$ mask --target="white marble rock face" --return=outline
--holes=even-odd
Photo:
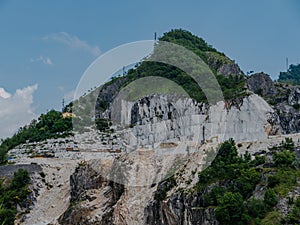
[[[124,138],[131,146],[135,145],[142,146],[154,145],[163,142],[175,142],[190,141],[188,142],[214,141],[220,143],[230,138],[234,138],[238,142],[262,141],[267,139],[268,135],[268,127],[274,126],[268,122],[269,115],[275,112],[259,95],[253,94],[244,98],[242,104],[239,108],[234,106],[229,109],[226,108],[224,102],[219,102],[215,105],[210,106],[198,103],[191,99],[187,98],[181,98],[173,99],[169,96],[159,95],[155,95],[147,97],[147,101],[141,100],[134,103],[122,100],[120,124],[127,127],[133,123],[137,125],[128,130]],[[136,121],[132,121],[134,116]]]

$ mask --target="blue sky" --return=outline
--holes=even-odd
[[[68,100],[85,70],[98,56],[115,47],[129,42],[152,39],[155,31],[160,35],[173,28],[181,28],[186,29],[199,36],[204,38],[207,42],[226,54],[237,62],[245,72],[252,70],[257,72],[264,71],[276,79],[280,71],[285,70],[285,57],[289,58],[290,63],[300,63],[300,13],[300,2],[296,0],[254,0],[250,1],[232,0],[200,0],[180,1],[176,0],[168,1],[147,0],[109,1],[72,1],[68,0],[54,1],[13,1],[0,0],[0,116],[2,121],[10,117],[9,123],[13,124],[11,115],[16,114],[16,123],[1,136],[7,135],[14,131],[17,127],[27,122],[33,117],[53,108],[60,109],[61,101],[64,97]],[[0,126],[2,130],[6,129],[8,122],[2,122]]]

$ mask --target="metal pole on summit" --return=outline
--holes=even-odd
[[[202,131],[202,136],[203,134],[202,138],[203,137],[202,141],[203,145],[205,141],[205,126],[203,124]]]

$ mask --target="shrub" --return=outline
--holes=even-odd
[[[272,189],[267,189],[264,196],[264,203],[269,207],[275,207],[273,206],[277,205],[278,201],[278,198],[274,190]]]
[[[109,130],[110,122],[108,119],[99,118],[98,117],[95,121],[97,129],[103,132],[104,130],[105,132],[108,128]]]
[[[280,183],[280,180],[278,176],[270,175],[269,175],[267,180],[268,182],[268,186],[269,188],[273,188]]]
[[[247,202],[247,206],[246,204],[248,214],[253,218],[257,218],[261,219],[264,218],[267,210],[266,211],[266,207],[263,201],[261,200],[256,199],[252,198]]]
[[[14,225],[15,216],[15,212],[14,210],[6,209],[0,209],[0,224],[3,225]]]
[[[30,179],[30,177],[28,171],[23,169],[19,169],[18,171],[14,173],[14,176],[11,183],[10,187],[13,189],[19,189],[25,186],[29,183]]]
[[[277,167],[293,167],[295,166],[296,158],[296,154],[288,150],[284,150],[273,154],[273,158],[274,162]]]

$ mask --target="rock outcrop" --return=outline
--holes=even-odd
[[[275,97],[277,93],[277,90],[274,84],[269,75],[262,72],[263,73],[258,73],[254,74],[247,78],[247,82],[249,90],[255,93],[264,97]]]
[[[71,176],[70,182],[71,190],[71,204],[69,208],[59,219],[60,224],[66,224],[70,225],[79,224],[89,224],[106,225],[113,224],[113,208],[124,191],[124,185],[116,183],[106,177],[99,171],[107,169],[109,167],[103,161],[99,160],[97,161],[92,161],[88,164],[84,163],[79,165],[76,169],[75,173]]]
[[[123,126],[134,125],[134,127],[124,134],[124,138],[129,146],[141,146],[145,147],[150,146],[154,147],[158,144],[164,142],[192,142],[194,143],[215,141],[220,143],[230,138],[234,137],[236,141],[255,141],[267,139],[267,135],[274,135],[280,133],[280,128],[276,114],[272,108],[258,95],[253,94],[247,97],[238,105],[230,107],[230,103],[219,102],[218,104],[210,106],[206,104],[201,104],[191,99],[183,98],[173,99],[169,96],[155,95],[146,97],[134,103],[123,101],[120,121]]]
[[[287,84],[277,83],[272,81],[269,75],[262,73],[257,73],[247,78],[247,82],[249,90],[263,97],[272,107],[277,115],[277,117],[273,117],[273,121],[276,121],[277,124],[280,124],[281,129],[281,133],[286,134],[300,133],[300,110],[300,88],[297,86],[292,86]]]
[[[146,224],[153,225],[175,225],[179,224],[186,225],[192,224],[193,225],[218,225],[219,223],[215,217],[215,208],[204,207],[204,196],[208,193],[208,189],[200,193],[190,194],[192,195],[186,195],[182,193],[177,193],[171,196],[165,201],[155,201],[151,202],[145,209]]]

